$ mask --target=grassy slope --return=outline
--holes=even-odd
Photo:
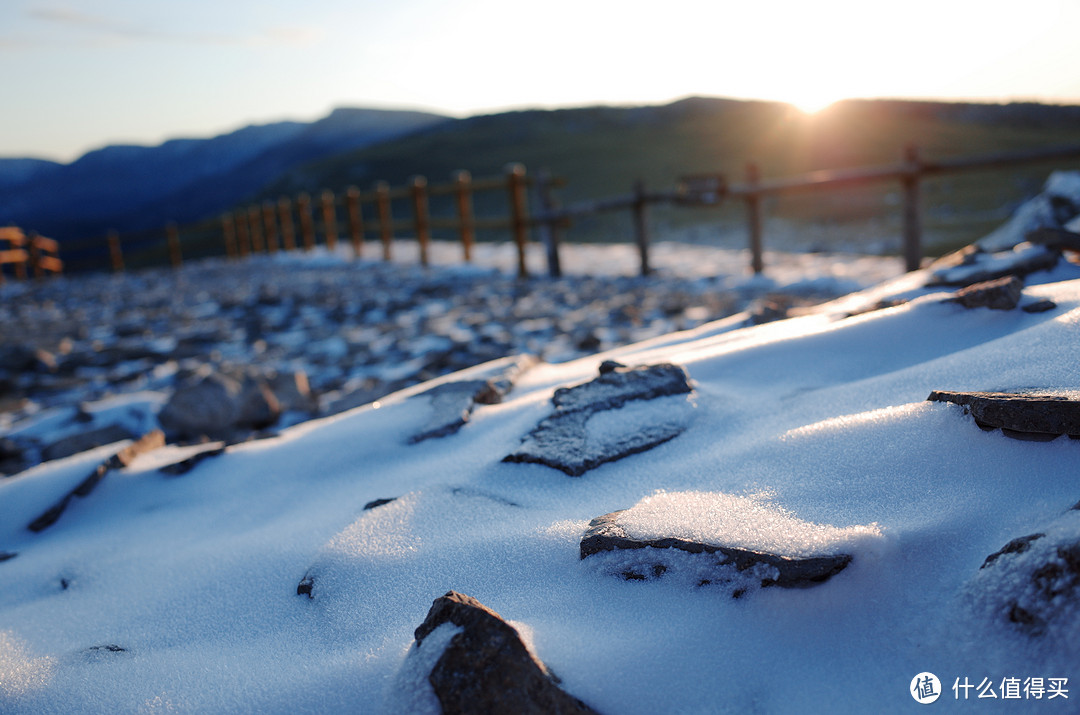
[[[906,142],[915,142],[926,157],[960,156],[1066,144],[1080,144],[1080,108],[871,101],[846,101],[811,117],[778,103],[692,98],[664,106],[624,108],[602,107],[546,111],[523,111],[465,119],[309,165],[278,180],[267,189],[266,196],[356,185],[364,189],[380,178],[398,186],[415,174],[426,175],[433,184],[447,179],[456,169],[467,168],[477,177],[498,174],[507,162],[520,161],[533,170],[544,166],[568,181],[560,196],[565,201],[626,193],[637,177],[658,188],[672,186],[681,173],[721,172],[738,182],[748,160],[758,162],[765,177],[789,175],[817,169],[895,162]],[[1001,220],[1014,205],[1038,189],[1054,163],[1003,172],[956,175],[926,182],[929,241],[939,250],[970,240]],[[850,223],[878,220],[890,231],[895,223],[895,185],[887,183],[844,193],[819,193],[771,202],[768,215],[804,222]],[[742,207],[732,205],[721,211],[657,211],[653,220],[663,226],[676,228],[697,222],[739,224]],[[625,216],[602,221],[584,221],[570,237],[577,240],[615,238],[625,234]],[[477,211],[482,214],[499,196],[479,201]]]

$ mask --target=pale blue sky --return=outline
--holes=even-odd
[[[0,156],[34,156],[65,160],[109,143],[153,144],[176,136],[209,136],[248,124],[288,119],[312,120],[339,106],[424,108],[460,115],[518,107],[659,103],[690,94],[785,100],[810,108],[844,97],[953,98],[998,101],[1018,98],[1080,104],[1080,0],[910,0],[884,3],[867,0],[670,0],[666,3],[619,0],[547,0],[537,3],[485,0],[0,0],[0,85],[5,106],[0,113]]]

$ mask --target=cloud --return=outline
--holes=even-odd
[[[174,29],[164,30],[142,24],[100,15],[90,14],[63,7],[37,7],[26,12],[30,18],[54,25],[75,29],[89,33],[93,39],[105,39],[115,41],[135,41],[170,42],[195,45],[254,46],[270,45],[279,46],[305,46],[316,42],[323,35],[320,29],[301,26],[271,27],[248,33],[238,33],[188,32]],[[0,38],[0,48],[13,48],[21,46],[17,40],[9,40],[6,45],[4,38]]]

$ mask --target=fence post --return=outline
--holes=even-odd
[[[245,214],[243,210],[239,210],[232,214],[237,236],[237,240],[238,256],[242,258],[248,256],[251,250],[250,238]]]
[[[422,176],[417,176],[412,179],[411,192],[413,206],[415,230],[419,246],[419,258],[422,266],[427,267],[429,263],[430,224],[429,207],[427,192],[427,179]]]
[[[284,196],[279,198],[277,203],[277,207],[283,242],[283,249],[286,251],[294,251],[296,247],[295,238],[295,229],[292,214],[292,209],[291,200]]]
[[[278,247],[277,234],[276,218],[273,204],[268,200],[263,202],[261,210],[266,247],[267,252],[272,254],[276,252]]]
[[[360,201],[360,192],[358,188],[354,186],[349,186],[346,193],[346,201],[350,232],[350,238],[353,250],[354,259],[358,259],[361,257],[364,235],[363,219]]]
[[[518,256],[518,278],[528,277],[528,271],[526,263],[527,229],[527,207],[525,189],[525,183],[526,169],[522,164],[514,163],[507,166],[507,184],[509,195],[511,215],[511,225]]]
[[[337,237],[337,230],[335,208],[335,198],[332,190],[326,189],[321,193],[321,205],[323,217],[325,240],[328,251],[333,252],[336,250]]]
[[[650,275],[652,271],[649,256],[649,241],[647,216],[648,210],[646,196],[646,188],[643,180],[635,180],[634,186],[633,221],[635,238],[640,258],[640,274],[644,277]]]
[[[118,273],[123,272],[125,268],[124,263],[119,235],[115,230],[110,230],[107,235],[107,239],[110,255],[112,271]]]
[[[375,187],[378,219],[380,228],[380,238],[383,249],[383,261],[391,261],[391,247],[393,236],[391,205],[388,183],[380,180]]]
[[[170,222],[166,227],[167,239],[171,264],[174,269],[179,269],[182,264],[182,255],[178,229],[175,223]]]
[[[261,209],[257,204],[249,207],[247,213],[253,253],[260,253],[265,250],[265,246],[261,222]]]
[[[914,145],[907,145],[904,151],[904,161],[907,166],[907,172],[901,180],[904,196],[903,219],[903,237],[905,268],[908,272],[920,269],[922,255],[921,194],[920,188],[921,168],[918,148]]]
[[[552,216],[557,209],[557,203],[552,193],[551,174],[547,169],[542,169],[537,173],[536,182],[536,188],[538,203],[545,218],[539,225],[541,240],[546,249],[549,278],[560,278],[562,274],[559,246],[560,242],[558,219]]]
[[[311,210],[311,201],[310,196],[306,193],[302,193],[298,195],[296,203],[301,228],[302,240],[305,252],[313,250],[315,243],[315,238],[314,227]]]
[[[748,163],[746,167],[746,178],[747,186],[746,203],[749,234],[749,241],[752,258],[751,268],[755,274],[761,274],[764,269],[762,244],[763,224],[763,214],[761,196],[758,190],[760,175],[758,166],[754,163]]]
[[[232,218],[231,214],[225,213],[221,216],[223,239],[227,258],[234,259],[237,257],[237,253],[235,225]]]
[[[462,244],[464,261],[471,262],[472,258],[473,244],[475,240],[475,227],[473,211],[471,174],[464,169],[455,173],[453,178],[456,185],[456,200],[459,219],[460,236]]]

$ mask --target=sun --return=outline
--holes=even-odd
[[[801,92],[797,92],[785,97],[785,101],[795,107],[806,115],[813,115],[839,101],[844,98],[836,94],[820,91],[814,91],[814,88],[806,88],[806,91]]]

